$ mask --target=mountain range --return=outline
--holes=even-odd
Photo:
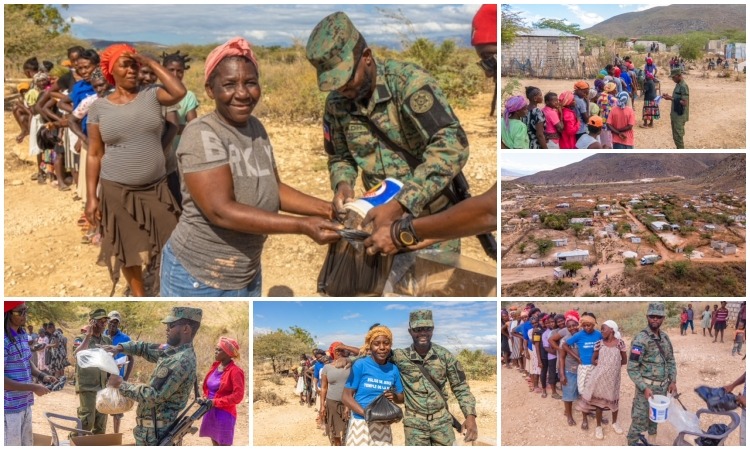
[[[725,188],[745,187],[745,154],[707,154],[701,153],[689,154],[667,153],[665,154],[597,154],[575,163],[552,170],[539,172],[533,175],[517,178],[517,182],[528,183],[536,185],[570,185],[590,183],[606,183],[653,178],[683,177],[703,182],[719,183]]]
[[[726,30],[746,30],[746,4],[683,4],[656,7],[641,11],[618,15],[597,24],[583,31],[610,38],[624,37],[633,38],[650,35],[675,35],[695,31],[701,31],[720,32]]]

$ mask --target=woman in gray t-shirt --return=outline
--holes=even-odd
[[[176,153],[181,180],[183,214],[163,253],[161,297],[206,296],[261,296],[261,254],[267,234],[305,234],[319,244],[326,244],[338,240],[337,225],[330,221],[334,214],[331,203],[306,195],[283,183],[279,177],[269,138],[262,124],[252,113],[261,96],[257,63],[249,44],[244,39],[235,38],[213,50],[206,59],[205,80],[206,92],[215,103],[216,111],[187,124]],[[297,216],[279,214],[280,210]]]
[[[86,214],[89,221],[96,226],[101,222],[102,236],[102,252],[115,286],[121,269],[133,296],[146,296],[141,268],[146,265],[158,272],[161,251],[177,222],[179,207],[167,188],[164,153],[161,143],[164,121],[161,111],[162,106],[170,106],[179,102],[186,92],[184,85],[156,61],[135,53],[133,48],[125,44],[114,44],[101,53],[101,67],[103,75],[115,89],[108,97],[98,99],[91,105],[88,115],[87,195]],[[136,77],[139,66],[150,66],[163,85],[139,89]],[[158,276],[153,288],[158,291]],[[101,192],[97,197],[97,188],[100,184]]]

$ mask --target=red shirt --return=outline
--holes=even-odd
[[[618,106],[614,106],[611,111],[606,123],[618,129],[624,128],[628,125],[635,126],[635,117],[634,110],[630,107],[621,108]],[[620,138],[616,132],[612,131],[612,139],[613,143],[617,143],[632,146],[634,145],[634,132],[632,128],[629,130],[624,132],[625,139]]]
[[[560,149],[576,149],[576,136],[579,126],[579,122],[575,112],[569,108],[566,107],[562,109],[563,113],[563,120],[564,126],[559,143]]]
[[[232,360],[226,367],[220,382],[219,388],[212,402],[216,408],[229,412],[233,417],[237,418],[236,406],[244,399],[245,391],[245,376],[243,371]],[[203,392],[204,398],[208,398],[208,391],[207,380],[216,369],[221,362],[215,361],[206,375],[203,384]]]

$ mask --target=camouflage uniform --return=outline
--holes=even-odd
[[[79,397],[79,406],[77,410],[77,416],[81,421],[83,430],[92,431],[93,434],[104,434],[106,431],[107,415],[100,413],[96,410],[96,393],[106,386],[108,373],[97,368],[82,368],[76,364],[75,382],[75,391]],[[93,349],[112,344],[111,339],[103,334],[97,337],[92,335],[89,339],[88,349]],[[102,309],[97,309],[89,314],[89,318],[95,320],[108,317],[106,311]],[[81,335],[79,339],[84,340],[87,335]],[[76,433],[70,433],[71,437],[76,435]]]
[[[153,422],[152,407],[156,410],[156,426],[159,438],[163,438],[167,429],[187,404],[197,376],[196,356],[191,342],[175,347],[164,345],[132,341],[121,344],[125,354],[140,356],[157,364],[148,384],[137,384],[122,381],[119,389],[124,396],[138,402],[134,432],[136,445],[158,445]],[[171,315],[164,319],[161,323],[170,323],[183,318],[201,322],[202,309],[183,307],[174,307]]]
[[[345,97],[336,91],[348,82],[367,44],[345,14],[340,12],[328,16],[315,27],[307,43],[307,58],[317,70],[320,91],[331,91],[327,98],[324,119],[324,147],[327,154],[331,185],[334,191],[341,181],[354,187],[360,167],[364,186],[368,190],[387,177],[398,179],[405,184],[395,199],[416,217],[438,212],[448,206],[448,198],[439,196],[466,163],[469,156],[469,147],[466,135],[435,79],[417,65],[391,60],[375,61],[377,73],[374,92],[366,107]],[[368,127],[368,122],[382,131],[389,139],[422,163],[412,171],[407,161],[378,138]],[[458,241],[451,241],[444,250],[459,251]]]
[[[648,435],[656,435],[658,425],[649,419],[649,405],[644,393],[646,388],[651,389],[654,395],[666,395],[670,383],[676,383],[676,365],[671,342],[667,334],[660,330],[658,336],[648,328],[638,333],[632,342],[627,369],[628,375],[635,384],[636,390],[631,413],[632,421],[627,437],[629,445],[635,445],[638,441],[638,436],[648,430]],[[665,307],[663,303],[650,303],[647,315],[658,315],[665,316]],[[656,342],[660,344],[665,356],[666,360],[662,357]]]
[[[470,391],[465,374],[458,360],[446,349],[433,343],[423,359],[413,347],[394,350],[392,360],[398,367],[401,374],[405,395],[405,410],[404,425],[406,445],[454,445],[455,435],[452,426],[452,418],[445,406],[448,396],[444,388],[448,384],[456,397],[464,416],[476,415],[475,399]],[[434,326],[430,310],[419,310],[410,314],[410,328]],[[424,376],[417,364],[423,364],[438,386],[442,388],[440,393],[436,392],[433,386]]]
[[[689,105],[684,107],[684,111],[681,115],[676,112],[680,100],[684,99],[689,101],[689,89],[684,79],[675,85],[672,96],[672,106],[670,115],[673,138],[673,140],[677,149],[684,149],[684,143],[685,125],[689,118]],[[680,69],[673,69],[671,73],[672,76],[683,73]]]

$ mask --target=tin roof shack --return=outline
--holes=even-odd
[[[562,247],[567,245],[568,243],[568,239],[566,238],[562,238],[558,239],[552,239],[553,244],[554,242],[555,247]]]
[[[586,226],[593,226],[593,219],[591,218],[571,218],[569,221],[570,224],[582,224]]]
[[[589,250],[572,250],[574,251],[569,251],[557,253],[554,255],[555,259],[558,263],[562,263],[570,261],[587,261],[589,257]]]
[[[720,54],[724,54],[726,44],[726,40],[721,39],[719,40],[709,40],[706,46],[705,51]]]
[[[634,42],[634,46],[643,46],[646,50],[646,52],[666,52],[667,48],[666,44],[657,41],[641,40],[637,40]]]
[[[572,193],[571,197],[572,196],[574,198],[582,198],[583,196],[583,194],[581,193]]]
[[[512,44],[502,45],[501,58],[502,75],[524,74],[536,77],[561,78],[575,78],[581,75],[581,67],[579,63],[580,43],[583,37],[554,29],[533,29],[527,32],[519,32]]]
[[[732,59],[736,58],[739,60],[746,60],[746,43],[732,43],[726,45],[724,53],[726,58]]]
[[[670,229],[670,224],[660,221],[653,221],[655,222],[651,222],[651,226],[652,230],[657,232],[662,231],[666,229]]]

